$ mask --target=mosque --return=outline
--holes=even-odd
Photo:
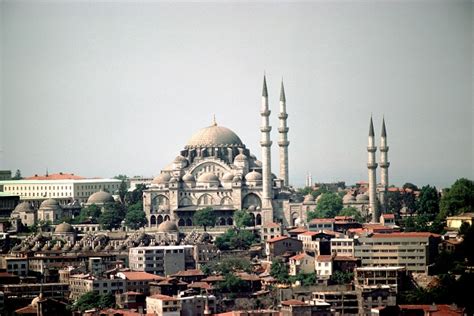
[[[264,75],[261,110],[261,161],[248,149],[237,134],[228,128],[218,125],[215,119],[211,126],[205,127],[192,136],[176,158],[155,177],[143,196],[144,209],[150,228],[157,228],[163,221],[174,220],[180,227],[193,226],[193,216],[196,211],[205,207],[211,207],[217,215],[217,226],[232,226],[234,210],[245,209],[249,211],[256,226],[276,222],[288,226],[295,226],[306,223],[307,210],[314,210],[317,201],[311,196],[301,197],[293,190],[289,183],[288,148],[289,147],[285,89],[282,81],[280,90],[278,139],[279,153],[279,176],[271,173],[271,142],[269,119],[271,112],[269,108],[267,84]],[[379,222],[379,199],[384,203],[384,195],[388,186],[388,170],[385,122],[383,124],[381,154],[382,184],[377,188],[375,173],[376,167],[373,125],[372,118],[370,124],[368,153],[369,187],[360,205],[367,205],[367,210],[372,216],[372,222]],[[354,204],[353,197],[349,193],[345,200],[346,205]]]
[[[246,208],[250,213],[256,225],[277,222],[292,226],[306,220],[306,211],[315,207],[315,201],[310,197],[303,199],[298,197],[289,185],[288,148],[289,144],[285,93],[283,83],[280,91],[279,132],[279,177],[271,173],[271,145],[269,118],[271,112],[269,108],[266,79],[264,76],[261,111],[261,149],[263,160],[259,161],[237,134],[228,128],[218,125],[215,119],[211,126],[205,127],[191,137],[184,148],[171,164],[164,168],[144,193],[144,208],[150,227],[157,227],[162,221],[173,220],[180,226],[193,226],[193,213],[204,207],[211,207],[217,214],[217,226],[226,226],[233,225],[233,211]]]

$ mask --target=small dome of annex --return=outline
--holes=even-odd
[[[215,174],[210,172],[208,172],[201,174],[198,178],[197,182],[208,183],[219,182],[219,179]]]
[[[234,177],[234,175],[232,173],[228,172],[229,173],[225,173],[222,178],[223,181],[232,181]]]
[[[105,191],[99,191],[94,193],[88,198],[87,203],[88,204],[101,204],[114,203],[115,201],[112,195],[109,193]]]
[[[168,173],[161,173],[161,174],[157,176],[152,180],[152,184],[164,184],[169,182],[171,178],[171,175]]]
[[[219,126],[215,123],[208,127],[204,128],[200,130],[191,137],[187,143],[186,148],[218,147],[242,147],[243,144],[240,138],[231,130],[223,126]]]
[[[359,194],[358,196],[357,194],[356,201],[360,202],[364,202],[369,200],[369,197],[367,195],[363,194]]]
[[[261,181],[262,179],[262,177],[261,173],[254,171],[250,172],[244,178],[248,181]]]
[[[173,162],[176,163],[187,162],[187,159],[181,155],[178,155],[174,160]]]
[[[30,203],[25,201],[21,203],[16,206],[13,212],[15,213],[26,212],[34,212],[34,210],[31,204]]]
[[[158,232],[165,233],[174,233],[179,232],[179,231],[178,227],[174,221],[170,220],[169,220],[161,223],[158,227]]]
[[[58,225],[57,225],[54,232],[57,233],[74,233],[75,231],[72,225],[68,223],[64,222]]]
[[[349,194],[344,195],[343,200],[344,204],[345,203],[351,202],[356,200],[354,196],[353,195],[349,193]]]
[[[59,206],[59,202],[56,200],[51,198],[46,200],[45,200],[40,204],[40,208],[47,207],[57,207]]]
[[[303,204],[307,204],[315,202],[315,199],[312,194],[308,194],[304,197]]]

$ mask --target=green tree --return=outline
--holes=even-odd
[[[289,279],[288,270],[286,264],[282,261],[278,259],[274,259],[272,262],[270,270],[270,275],[278,281],[278,282],[283,283],[288,283]]]
[[[316,209],[312,211],[307,211],[307,220],[308,222],[316,218],[324,218],[326,216],[326,212],[321,212]]]
[[[120,227],[121,222],[123,218],[119,216],[118,212],[115,209],[111,208],[110,209],[106,209],[100,216],[98,220],[98,222],[104,229],[111,230],[111,229]]]
[[[236,226],[240,228],[244,227],[253,226],[254,224],[254,222],[250,214],[247,210],[238,210],[234,212],[234,222]]]
[[[448,216],[456,215],[461,213],[468,212],[472,212],[474,209],[474,182],[465,178],[461,178],[456,181],[451,187],[442,197],[440,203],[440,209],[439,218],[444,219]]]
[[[23,179],[21,173],[21,172],[18,168],[15,173],[14,177],[12,177],[12,180],[19,180]]]
[[[126,203],[129,205],[137,204],[138,202],[142,202],[143,198],[143,192],[146,188],[146,185],[144,184],[137,184],[134,190],[132,191],[127,192],[126,196],[125,197]]]
[[[90,309],[97,308],[103,309],[113,307],[115,304],[115,297],[110,293],[102,295],[95,291],[91,291],[84,294],[78,298],[74,305],[74,309],[83,312]]]
[[[81,223],[88,222],[97,223],[99,218],[101,214],[101,209],[98,205],[93,204],[86,207],[82,208],[80,213],[78,217],[75,218],[73,222],[76,223]]]
[[[128,180],[122,179],[120,184],[118,192],[120,199],[121,203],[124,204],[125,202],[125,197],[128,192],[128,188],[127,181]]]
[[[219,290],[225,293],[235,293],[246,292],[249,290],[247,284],[241,279],[236,276],[232,273],[228,273],[224,275],[224,279],[223,281],[218,283],[218,286]]]
[[[320,212],[325,215],[322,217],[328,218],[332,218],[338,215],[339,211],[343,208],[342,199],[338,194],[332,193],[323,193],[320,199],[317,203],[316,207],[316,211]]]
[[[204,265],[202,271],[207,275],[214,273],[218,274],[222,274],[224,275],[228,273],[238,271],[242,271],[250,273],[252,270],[252,266],[251,262],[247,258],[239,257],[228,257],[226,258],[213,260]]]
[[[336,283],[337,284],[348,284],[352,282],[353,278],[353,273],[349,272],[338,271],[334,271],[330,278],[332,282]]]
[[[132,209],[127,212],[127,213],[125,217],[125,225],[130,228],[135,230],[146,225],[147,221],[146,216],[143,210],[139,209]]]
[[[418,191],[418,187],[415,184],[407,182],[407,183],[404,184],[403,187],[404,190],[408,189],[414,191]]]
[[[343,208],[339,213],[340,216],[350,216],[354,217],[355,221],[359,222],[360,223],[364,221],[363,217],[357,209],[358,208],[352,207],[345,207],[347,208]]]
[[[394,191],[396,192],[388,191],[386,197],[387,195],[387,211],[391,213],[398,214],[399,214],[402,207],[402,199],[401,195],[399,191]]]
[[[128,176],[123,174],[118,174],[120,175],[114,176],[114,179],[123,180],[128,180],[129,178]]]
[[[233,250],[238,249],[245,250],[249,249],[251,245],[257,241],[257,238],[253,232],[247,230],[229,229],[223,235],[216,237],[215,245],[221,250]]]
[[[211,207],[205,207],[195,212],[194,216],[193,217],[193,223],[197,226],[203,226],[205,232],[208,226],[209,227],[214,227],[217,218],[215,213]]]
[[[418,214],[427,214],[430,218],[434,218],[439,212],[439,196],[436,187],[427,185],[422,187],[420,194],[416,202],[416,209]]]

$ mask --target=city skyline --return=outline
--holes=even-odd
[[[24,176],[52,172],[69,172],[90,177],[111,177],[118,174],[155,176],[183,149],[188,139],[201,128],[211,125],[213,114],[218,124],[232,129],[260,160],[260,96],[263,71],[267,74],[271,114],[272,172],[278,174],[278,106],[280,83],[283,77],[286,91],[289,133],[289,174],[291,185],[302,186],[309,171],[315,182],[345,181],[351,183],[367,179],[367,138],[370,115],[374,117],[376,145],[380,147],[380,134],[384,115],[390,152],[390,184],[401,185],[406,182],[447,187],[460,177],[473,178],[473,116],[471,95],[472,69],[470,35],[472,6],[469,2],[407,3],[306,3],[266,5],[262,3],[191,4],[158,2],[101,4],[44,2],[38,3],[5,1],[0,4],[2,12],[1,89],[0,129],[1,169],[21,170]],[[380,182],[380,168],[376,178]]]

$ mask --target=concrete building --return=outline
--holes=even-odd
[[[319,278],[328,279],[330,278],[333,272],[333,258],[335,258],[331,255],[318,255],[315,259],[315,267],[316,273]]]
[[[281,256],[284,254],[295,254],[301,252],[303,249],[303,244],[301,240],[296,239],[285,236],[280,236],[266,241],[265,246],[265,253],[268,260],[272,260],[276,257]]]
[[[318,302],[324,302],[330,304],[332,312],[333,310],[335,315],[358,315],[359,310],[358,305],[358,300],[356,291],[350,290],[345,291],[318,291],[312,293],[312,300]]]
[[[4,256],[0,256],[0,268],[5,269],[6,269],[6,272],[17,276],[26,276],[28,275],[29,267],[28,258],[24,257],[16,257],[5,255]]]
[[[397,294],[399,289],[399,288],[403,286],[403,281],[406,274],[406,270],[405,267],[389,266],[390,267],[370,266],[365,267],[359,267],[354,270],[354,280],[356,285],[365,286],[388,285],[396,289]]]
[[[277,237],[280,237],[282,234],[281,224],[275,223],[272,222],[261,226],[261,240],[264,241]]]
[[[470,212],[472,213],[465,213],[453,216],[451,216],[447,217],[447,225],[448,229],[453,230],[458,230],[464,222],[472,226],[474,222],[474,212]]]
[[[158,316],[180,316],[181,310],[181,301],[176,298],[169,296],[159,294],[155,294],[146,298],[146,303],[147,313]]]
[[[404,266],[409,272],[428,273],[428,267],[433,261],[438,251],[438,245],[441,241],[441,237],[435,234],[424,232],[403,232],[399,233],[371,234],[355,239],[354,256],[361,259],[362,266]]]
[[[330,244],[331,239],[337,235],[329,232],[315,231],[309,231],[298,235],[297,238],[303,242],[303,250],[316,256],[319,255],[329,255],[331,250],[331,242]]]
[[[101,190],[105,190],[112,193],[118,190],[122,181],[115,179],[101,179],[69,178],[59,177],[62,175],[51,175],[47,177],[33,177],[29,179],[17,180],[6,180],[0,181],[0,188],[3,188],[3,192],[18,195],[22,201],[29,201],[38,206],[43,201],[49,198],[53,198],[61,204],[69,203],[76,200],[80,202],[85,202],[92,194]]]
[[[164,276],[174,274],[182,270],[190,269],[195,267],[195,262],[193,254],[194,252],[194,246],[185,245],[183,246],[156,246],[138,247],[130,248],[129,253],[129,265],[131,270],[136,271],[141,271]]]
[[[317,218],[312,220],[308,223],[308,227],[309,231],[313,231],[316,232],[324,230],[328,230],[333,231],[334,229],[334,224],[335,220],[334,219],[326,218]]]
[[[297,300],[291,299],[293,300],[286,300],[281,302],[281,316],[331,316],[334,314],[330,310],[330,304],[323,302],[318,302],[316,301],[312,304],[305,302]]]
[[[126,290],[126,281],[122,279],[118,278],[109,279],[96,277],[89,274],[80,274],[76,275],[69,275],[69,282],[70,298],[75,300],[84,294],[92,291],[96,292],[100,294],[110,294],[124,293]]]
[[[216,297],[213,295],[197,295],[193,296],[180,297],[178,298],[181,304],[181,316],[196,316],[200,315],[202,316],[207,315],[211,315],[215,314],[216,310]]]
[[[158,276],[157,275],[145,272],[123,271],[117,273],[116,276],[121,279],[125,280],[126,291],[130,291],[140,293],[147,295],[151,294],[150,293],[150,282],[156,282],[164,280],[164,277]]]
[[[336,237],[338,238],[333,238],[330,240],[331,250],[331,254],[335,254],[339,256],[353,256],[354,254],[354,241],[352,238],[344,237]]]

